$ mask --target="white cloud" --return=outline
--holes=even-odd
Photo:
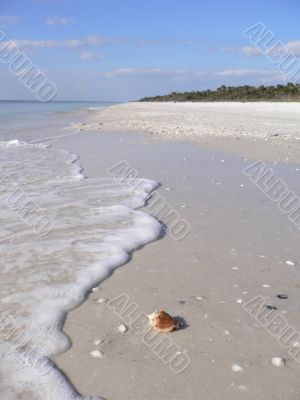
[[[270,53],[276,48],[281,49],[286,49],[289,53],[294,55],[298,57],[299,55],[300,57],[300,40],[293,40],[295,41],[290,41],[284,44],[283,42],[278,42],[278,44],[274,43],[270,43],[270,46],[265,49],[260,49],[259,46],[247,46],[239,48],[237,47],[224,47],[223,46],[222,51],[226,53],[241,53],[245,55],[250,57],[255,56],[259,56]],[[277,46],[274,47],[274,44]]]
[[[282,82],[286,80],[286,76],[275,69],[276,70],[262,69],[229,69],[210,72],[195,70],[163,69],[159,68],[121,68],[116,70],[106,71],[103,74],[104,77],[110,79],[114,78],[151,79],[149,80],[156,79],[175,80],[179,82],[196,82],[208,82],[217,82],[226,80],[230,82],[243,81],[256,81],[257,83],[277,81]]]
[[[9,41],[10,45],[23,49],[32,50],[36,49],[49,48],[60,48],[64,47],[69,48],[76,48],[82,46],[91,46],[98,47],[110,44],[118,43],[121,39],[116,38],[96,36],[92,36],[80,39],[72,39],[60,41],[58,40],[33,40],[13,39]]]
[[[84,43],[83,42],[79,40],[73,39],[65,41],[43,40],[23,40],[13,39],[7,42],[8,44],[9,42],[10,47],[17,47],[20,49],[32,49],[51,48],[64,47],[68,47],[72,48],[80,46]]]
[[[230,69],[228,70],[221,70],[216,72],[216,75],[219,76],[241,77],[258,77],[273,76],[279,73],[276,71],[271,70],[255,69]]]
[[[80,54],[80,58],[85,61],[90,61],[103,59],[104,57],[103,55],[87,51],[88,52],[83,52]]]
[[[239,50],[238,48],[234,47],[222,47],[222,51],[225,53],[233,54],[238,52]]]
[[[251,46],[247,47],[242,47],[241,51],[244,55],[249,56],[255,56],[262,55],[262,51],[258,48],[256,47]]]
[[[215,76],[225,78],[233,79],[237,79],[241,78],[245,80],[246,79],[255,80],[258,82],[263,82],[268,83],[266,82],[276,81],[283,82],[287,80],[287,77],[282,73],[276,69],[272,70],[266,69],[229,69],[227,70],[222,70],[215,72]]]
[[[173,91],[186,91],[212,89],[223,84],[232,86],[249,84],[250,85],[263,85],[276,84],[284,82],[283,76],[276,77],[276,72],[271,70],[267,73],[266,71],[260,74],[257,69],[254,77],[250,75],[253,70],[241,70],[238,69],[214,71],[210,72],[196,70],[192,71],[185,70],[175,70],[155,68],[123,68],[119,70],[119,74],[114,77],[109,77],[105,76],[112,71],[99,71],[99,68],[95,69],[89,68],[88,73],[86,69],[70,70],[48,70],[47,75],[49,79],[56,83],[59,88],[58,99],[87,100],[129,100],[138,99],[143,97],[169,93]],[[2,83],[1,92],[3,98],[12,99],[30,99],[31,95],[7,69],[0,70],[0,79]],[[163,78],[159,74],[160,72],[165,74]],[[135,71],[140,74],[134,75]]]
[[[286,44],[287,49],[296,56],[300,56],[300,40],[294,40],[296,41],[291,41]]]
[[[192,46],[198,43],[196,40],[192,40],[184,39],[183,40],[179,40],[176,42],[180,45],[187,46]]]
[[[11,24],[15,24],[19,22],[20,18],[21,17],[16,16],[0,15],[0,27],[4,27]]]
[[[106,37],[95,35],[91,36],[89,36],[85,38],[85,42],[87,45],[96,46],[102,46],[102,45],[118,43],[122,40],[121,39],[112,37]]]
[[[154,77],[183,76],[191,75],[193,73],[188,71],[176,69],[149,68],[121,68],[119,69],[113,70],[105,72],[105,77],[110,78],[118,76],[121,77],[129,77],[127,76],[136,77]]]
[[[160,46],[166,43],[164,42],[166,41],[160,40],[153,40],[143,39],[139,41],[138,44],[143,47],[150,46]]]
[[[84,44],[84,41],[76,39],[70,39],[70,40],[59,42],[57,42],[58,47],[78,47]]]
[[[74,22],[74,18],[70,17],[60,17],[54,16],[52,17],[48,17],[46,20],[46,22],[47,24],[52,26],[57,25],[68,25],[73,23]]]
[[[249,46],[241,47],[242,48],[230,46],[228,47],[222,47],[222,52],[229,54],[243,54],[247,56],[253,56],[260,55],[263,53],[259,49],[253,46]]]

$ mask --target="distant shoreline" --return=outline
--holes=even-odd
[[[118,132],[143,132],[151,134],[161,141],[187,141],[196,143],[202,146],[223,150],[246,157],[268,161],[274,161],[286,163],[300,163],[300,102],[239,102],[180,102],[176,103],[166,102],[131,102],[112,106],[91,114],[90,118],[80,124],[72,125],[71,129],[77,128],[81,131]]]

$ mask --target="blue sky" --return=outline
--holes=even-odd
[[[129,100],[149,95],[161,94],[176,90],[196,90],[216,87],[222,84],[232,85],[243,84],[264,84],[283,83],[286,78],[266,57],[247,50],[251,45],[242,32],[259,21],[299,57],[300,55],[300,33],[299,26],[300,0],[273,1],[207,0],[203,1],[191,0],[85,0],[0,0],[0,29],[5,33],[6,41],[13,40],[20,51],[24,52],[58,87],[57,99],[84,100]],[[0,63],[1,99],[30,99],[34,97],[8,69],[8,65]]]

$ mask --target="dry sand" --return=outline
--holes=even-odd
[[[221,114],[234,116],[229,105],[227,114],[225,105],[174,105],[130,104],[110,108],[89,119],[88,124],[103,122],[102,135],[97,131],[82,131],[79,135],[52,141],[53,146],[65,148],[79,154],[87,175],[95,177],[106,176],[107,169],[124,159],[139,172],[139,176],[156,179],[162,183],[159,194],[190,223],[191,232],[184,240],[176,241],[168,233],[161,239],[134,253],[131,261],[119,269],[92,293],[84,304],[68,316],[64,329],[74,342],[70,350],[56,358],[57,363],[80,393],[87,395],[99,395],[108,400],[166,399],[171,400],[230,400],[234,399],[261,400],[297,400],[300,392],[299,371],[300,366],[290,353],[254,318],[242,306],[257,296],[265,296],[267,304],[278,307],[273,316],[280,314],[291,325],[300,331],[300,274],[299,231],[290,221],[242,172],[251,161],[221,151],[196,146],[192,143],[163,143],[154,136],[134,133],[128,134],[110,131],[138,130],[151,119],[151,132],[156,125],[167,127],[177,123],[167,113],[168,125],[163,118],[163,110],[167,108],[174,115],[190,116],[185,110],[196,109],[205,115],[210,108],[210,121],[222,121]],[[100,298],[112,299],[124,292],[138,307],[141,312],[149,313],[161,308],[186,320],[186,328],[168,335],[181,350],[185,349],[191,360],[189,367],[180,374],[174,374],[167,364],[160,359],[149,344],[107,306],[96,301]],[[296,140],[300,116],[280,114],[276,111],[269,119],[270,125],[277,119],[276,129],[270,127],[268,135],[280,129],[294,138],[282,139],[281,158],[291,157],[288,146]],[[285,180],[292,191],[298,192],[299,168],[294,165],[270,164],[277,176]],[[274,159],[273,147],[269,140],[261,153],[264,159]],[[278,368],[272,364],[272,357],[282,357],[286,364]],[[102,352],[103,358],[91,358],[90,351],[98,349]],[[118,332],[118,326],[124,323],[129,327],[128,331],[122,334]],[[146,113],[147,108],[151,117],[138,117],[140,112]],[[277,298],[277,294],[288,294],[287,300]],[[240,138],[241,144],[257,140]],[[244,108],[244,113],[250,112],[244,104],[233,107]],[[286,260],[292,260],[297,265],[285,265]],[[286,105],[271,104],[267,107],[282,107]],[[153,117],[154,107],[158,118],[161,124]],[[267,117],[259,113],[260,117],[267,122]],[[284,123],[292,125],[290,132]],[[252,123],[259,125],[257,116]],[[101,340],[101,344],[95,345],[94,340]],[[121,124],[117,123],[118,112]],[[224,121],[225,131],[229,129]],[[158,216],[164,223],[164,216]]]
[[[162,140],[175,141],[191,141],[213,148],[222,149],[237,154],[242,154],[248,157],[267,159],[273,161],[290,162],[298,162],[300,158],[300,103],[262,103],[128,103],[109,107],[88,119],[82,124],[76,126],[83,131],[92,130],[126,132],[146,132],[154,135]]]

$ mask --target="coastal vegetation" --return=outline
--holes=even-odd
[[[160,95],[152,97],[146,97],[140,100],[142,102],[202,102],[233,101],[243,102],[250,101],[300,101],[300,84],[289,83],[285,85],[279,84],[275,86],[266,86],[262,85],[257,87],[248,85],[240,86],[227,86],[223,85],[215,90],[209,90],[185,92],[175,92],[165,95]]]

